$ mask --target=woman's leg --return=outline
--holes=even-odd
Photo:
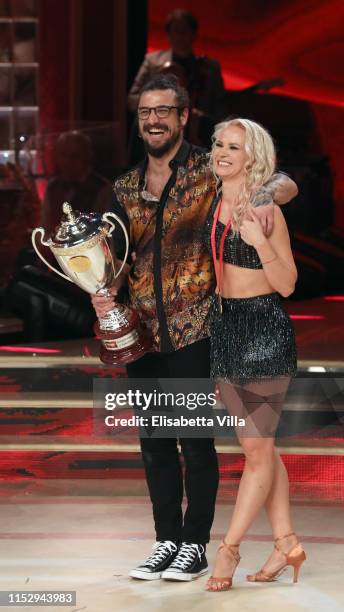
[[[291,519],[289,493],[289,483],[287,471],[283,462],[277,449],[275,449],[275,461],[274,474],[272,486],[265,503],[265,509],[272,527],[273,535],[274,539],[293,533],[293,527]],[[279,545],[280,551],[274,548],[270,556],[262,568],[265,572],[270,573],[278,570],[285,561],[285,557],[282,552],[286,553],[296,544],[297,540],[296,535],[292,535],[279,541]]]
[[[248,384],[243,387],[233,385],[223,381],[219,382],[221,397],[229,413],[245,419],[246,425],[241,429],[241,433],[237,430],[239,440],[245,455],[245,464],[230,525],[224,539],[226,543],[233,545],[239,544],[259,511],[266,503],[273,485],[277,466],[274,442],[274,436],[278,423],[286,390],[289,382],[288,377],[279,379],[268,379]],[[234,561],[227,549],[223,548],[217,554],[213,575],[219,577],[230,576],[235,566]]]
[[[272,526],[274,538],[277,538],[290,532],[293,530],[290,512],[289,489],[289,483],[287,471],[283,462],[277,449],[275,449],[275,467],[272,487],[266,500],[265,507],[267,514]]]
[[[274,473],[274,440],[270,438],[241,438],[240,442],[245,454],[245,464],[230,525],[224,539],[225,543],[238,546],[256,516],[265,503],[271,489]],[[222,548],[217,555],[212,576],[219,577],[227,577],[232,575],[236,564],[232,556],[226,548]]]
[[[230,543],[237,544],[240,542],[256,516],[265,503],[271,489],[274,475],[274,440],[270,438],[258,438],[254,439],[246,438],[241,438],[240,442],[245,455],[245,465],[239,487],[236,501],[230,525],[224,540]]]

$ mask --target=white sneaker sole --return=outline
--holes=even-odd
[[[151,573],[140,570],[134,570],[131,570],[129,576],[133,578],[144,580],[156,580],[161,578],[162,574],[162,572]]]
[[[180,581],[191,581],[196,579],[208,573],[208,568],[206,568],[195,574],[191,574],[193,573],[188,574],[180,572],[169,571],[167,570],[162,573],[161,578],[165,580]]]

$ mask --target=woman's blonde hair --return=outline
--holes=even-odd
[[[213,142],[211,152],[210,161],[211,167],[216,179],[218,192],[221,187],[221,180],[216,174],[214,167],[214,160],[213,155],[217,140],[222,131],[230,126],[237,126],[245,130],[245,148],[248,155],[248,159],[245,165],[245,178],[242,191],[233,210],[232,217],[232,224],[234,231],[238,231],[242,220],[246,212],[250,207],[256,191],[266,183],[274,173],[276,165],[276,153],[272,138],[266,129],[259,124],[251,120],[238,118],[222,122],[216,125],[214,133],[212,137]]]

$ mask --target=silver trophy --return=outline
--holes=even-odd
[[[52,238],[44,240],[45,230],[41,227],[36,228],[32,233],[32,243],[37,254],[44,263],[57,274],[67,280],[74,283],[90,294],[97,294],[112,296],[109,290],[113,285],[115,280],[121,273],[127,260],[129,249],[129,239],[125,226],[118,216],[111,212],[106,212],[101,216],[94,213],[74,213],[71,206],[66,201],[62,207],[64,215]],[[148,332],[142,325],[136,312],[130,307],[116,303],[113,308],[107,315],[96,322],[95,331],[102,341],[100,358],[104,363],[121,366],[131,362],[137,359],[150,349],[151,343]],[[116,224],[112,221],[118,222],[124,233],[126,242],[126,250],[124,258],[116,273],[114,259],[107,240],[113,233]],[[41,253],[36,243],[36,239],[39,234],[41,245],[49,247],[65,274],[50,264]]]

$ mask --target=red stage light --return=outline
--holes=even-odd
[[[31,347],[11,346],[0,346],[0,351],[10,352],[27,353],[33,353],[48,354],[61,353],[62,351],[58,349],[39,348],[35,347]]]
[[[322,320],[326,319],[326,317],[322,315],[302,315],[292,314],[290,315],[289,315],[291,319],[296,320]]]
[[[336,296],[327,296],[323,297],[324,300],[329,301],[344,301],[344,297],[343,295],[340,295]]]

